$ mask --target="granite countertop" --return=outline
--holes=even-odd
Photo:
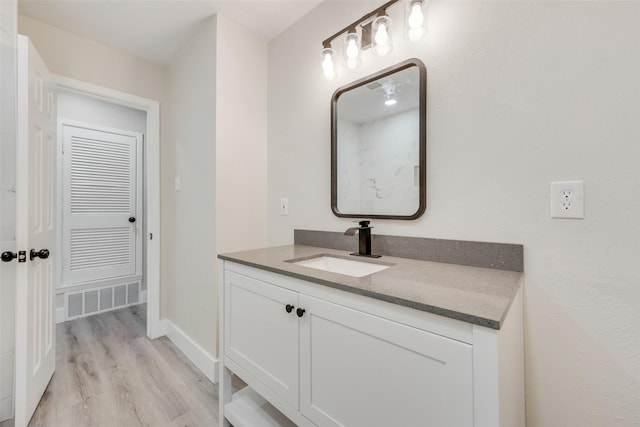
[[[273,272],[346,291],[494,329],[499,329],[520,286],[523,273],[517,272],[387,256],[374,259],[350,256],[348,251],[300,245],[290,245],[223,254],[217,256],[221,259]],[[320,254],[327,254],[359,261],[387,264],[393,264],[390,268],[362,277],[354,277],[297,265],[286,261],[294,259],[313,257]]]

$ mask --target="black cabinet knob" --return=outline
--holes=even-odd
[[[294,306],[290,304],[287,304],[285,308],[287,313],[291,313],[294,308]]]
[[[134,217],[129,217],[128,221],[131,223],[134,223],[136,220],[136,218]]]
[[[41,259],[46,259],[48,258],[50,254],[48,249],[42,249],[39,251],[34,250],[36,249],[31,249],[30,252],[30,260],[32,260],[32,261],[37,257]]]
[[[297,316],[300,318],[303,316],[306,310],[301,308],[298,308],[296,311]]]

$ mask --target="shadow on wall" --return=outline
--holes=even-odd
[[[620,406],[616,402],[631,401],[640,402],[640,394],[637,384],[638,372],[630,372],[624,369],[606,348],[592,339],[584,325],[579,324],[565,308],[554,302],[555,297],[527,281],[524,288],[526,296],[525,315],[525,324],[536,323],[536,328],[525,328],[525,354],[530,356],[525,362],[527,404],[536,407],[541,407],[541,402],[535,397],[544,395],[546,390],[555,390],[557,394],[573,396],[573,407],[563,406],[534,413],[528,411],[527,422],[533,425],[544,426],[612,425],[623,426],[639,425],[640,421],[639,406],[625,408],[627,412],[605,413],[604,408],[614,408]],[[626,335],[629,342],[628,354],[623,357],[639,359],[640,355],[631,342],[638,333],[632,330],[638,325],[627,325],[622,329],[610,333]],[[546,348],[564,349],[562,351],[550,351],[539,348],[542,342]],[[527,310],[527,306],[540,308],[534,312]],[[551,371],[555,373],[542,376],[537,373]],[[574,384],[587,384],[590,386],[577,388]],[[640,367],[640,359],[633,366]],[[594,366],[603,368],[598,370],[592,370]],[[585,372],[589,373],[588,377],[584,377]],[[532,345],[535,341],[537,348]]]

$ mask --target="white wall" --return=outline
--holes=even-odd
[[[62,89],[57,90],[57,107],[58,119],[68,119],[92,124],[107,127],[138,132],[144,134],[146,133],[146,126],[147,112],[115,104],[106,102],[99,99],[70,90]]]
[[[217,202],[216,237],[219,253],[263,247],[267,244],[266,196],[267,192],[267,44],[250,32],[224,16],[218,15],[218,36],[216,82],[217,87],[216,108],[216,198]]]
[[[216,356],[218,273],[216,255],[223,252],[256,247],[266,246],[266,147],[267,45],[250,32],[223,16],[217,15],[204,22],[195,37],[181,51],[171,68],[172,137],[176,148],[176,175],[181,178],[181,190],[176,192],[175,237],[175,280],[168,298],[168,318],[211,356]]]
[[[217,15],[216,86],[216,160],[215,164],[216,184],[216,253],[222,253],[267,246],[267,84],[268,52],[266,43],[244,28],[222,15]]]
[[[525,244],[525,315],[527,418],[529,427],[632,425],[640,424],[640,261],[640,175],[637,171],[640,157],[640,2],[573,2],[433,1],[427,7],[429,34],[425,40],[412,45],[396,37],[393,54],[382,58],[364,54],[363,67],[354,71],[339,70],[339,78],[329,82],[320,79],[321,40],[378,6],[380,2],[325,2],[269,44],[269,244],[291,243],[294,228],[342,231],[351,225],[350,220],[333,217],[330,208],[330,99],[335,88],[410,57],[418,57],[427,65],[427,212],[416,221],[374,221],[374,232],[395,235],[518,243]],[[549,181],[583,178],[586,192],[585,220],[552,220],[549,216]],[[279,216],[278,204],[282,195],[289,198],[290,216]]]
[[[29,37],[52,72],[90,83],[144,97],[163,101],[167,92],[167,68],[87,38],[57,28],[26,16],[20,15],[18,23],[18,32]]]
[[[214,262],[216,244],[215,239],[215,154],[216,144],[215,133],[216,117],[215,110],[216,88],[215,82],[216,62],[216,25],[214,17],[204,22],[189,44],[182,49],[170,70],[172,117],[171,115],[172,139],[175,145],[175,176],[180,176],[182,189],[175,192],[175,223],[171,225],[175,231],[175,246],[174,250],[175,278],[169,289],[167,318],[198,343],[211,355],[215,356],[216,344],[216,331],[215,326],[217,310],[214,304],[216,296]]]
[[[16,250],[15,229],[15,176],[16,124],[15,120],[16,102],[15,94],[16,88],[15,74],[16,56],[17,1],[4,1],[0,2],[0,164],[0,252]],[[0,422],[13,417],[13,376],[14,372],[15,280],[15,270],[18,262],[0,263]]]

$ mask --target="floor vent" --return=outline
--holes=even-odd
[[[77,292],[65,293],[66,320],[78,318],[141,303],[141,284],[139,281],[130,283],[106,286],[92,289],[87,289]]]

